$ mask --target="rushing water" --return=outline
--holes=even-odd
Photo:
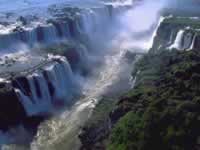
[[[131,62],[131,68],[129,63],[127,63],[125,56],[127,51],[124,47],[124,43],[122,41],[118,46],[119,41],[123,40],[119,38],[118,39],[114,39],[113,42],[115,46],[113,46],[113,53],[108,55],[104,56],[105,63],[100,67],[96,73],[93,78],[89,78],[85,83],[83,89],[84,96],[81,98],[69,109],[60,114],[55,115],[54,117],[42,123],[39,127],[38,132],[30,146],[21,146],[17,145],[5,146],[5,150],[22,150],[20,149],[43,150],[74,150],[79,149],[80,143],[77,136],[80,128],[91,114],[94,107],[96,103],[100,100],[102,96],[109,94],[114,94],[118,93],[118,94],[122,93],[128,89],[131,88],[132,84],[131,76],[131,72],[133,68],[133,64]],[[156,36],[154,31],[150,36],[148,41],[146,35],[139,43],[147,44],[148,42],[152,43],[152,39]],[[153,29],[156,31],[160,23],[163,19],[159,20],[161,21],[157,21],[157,26]],[[143,48],[142,44],[140,48]],[[145,48],[150,48],[149,46]],[[147,45],[151,46],[150,44]]]
[[[31,150],[41,150],[45,149],[52,150],[64,150],[68,149],[71,150],[75,150],[79,148],[80,144],[77,136],[80,128],[91,114],[94,107],[96,103],[100,100],[103,95],[121,93],[132,87],[133,80],[131,80],[131,72],[133,68],[133,64],[137,59],[131,63],[131,65],[126,62],[125,55],[127,51],[124,48],[124,43],[122,42],[114,46],[115,50],[113,54],[105,56],[105,63],[102,68],[99,68],[98,73],[94,78],[89,80],[85,86],[84,91],[85,96],[78,101],[71,109],[41,124],[37,135],[31,145]],[[141,44],[143,40],[143,44],[148,45],[149,42],[149,47],[145,47],[148,50],[151,46],[154,36],[156,36],[156,32],[152,32],[149,36],[145,38],[139,42]],[[160,24],[163,19],[162,17],[159,22],[157,20],[157,25],[154,31],[156,31]],[[112,41],[118,40],[116,41],[121,41],[120,37]],[[142,48],[145,48],[142,45],[141,45]],[[119,49],[115,48],[118,47]]]
[[[19,127],[23,132],[22,142],[17,145],[7,145],[3,146],[3,150],[40,150],[75,150],[79,148],[80,144],[77,136],[81,127],[90,115],[97,102],[105,95],[113,95],[122,93],[132,87],[131,72],[133,68],[133,64],[129,64],[125,57],[127,50],[135,52],[146,52],[152,45],[154,36],[163,18],[159,19],[159,11],[164,6],[158,5],[157,9],[150,10],[154,13],[142,14],[142,16],[136,15],[141,13],[145,7],[145,9],[152,9],[152,3],[145,3],[130,11],[119,17],[117,24],[111,24],[107,30],[103,28],[106,24],[107,20],[100,20],[96,19],[95,23],[100,26],[99,31],[95,33],[88,27],[90,36],[94,45],[91,46],[97,47],[98,53],[104,52],[104,54],[97,57],[101,60],[103,64],[95,69],[94,74],[89,78],[83,80],[83,94],[74,105],[63,112],[55,114],[54,116],[40,125],[37,133],[30,145],[24,145],[25,141],[28,140],[29,134]],[[106,31],[114,30],[114,35],[108,37]],[[61,88],[66,88],[64,84]],[[101,49],[103,46],[106,50]],[[101,16],[95,15],[98,17],[103,17],[99,14]],[[61,75],[63,71],[59,71]],[[18,139],[17,133],[15,134]]]
[[[43,122],[40,126],[37,134],[34,140],[31,145],[30,150],[62,150],[70,149],[68,150],[78,149],[80,145],[79,141],[77,137],[80,127],[87,119],[91,113],[95,105],[102,96],[106,94],[112,94],[124,91],[131,87],[131,72],[132,68],[128,64],[125,57],[126,50],[122,49],[117,51],[110,56],[105,56],[105,64],[100,68],[99,68],[98,72],[94,77],[89,79],[84,86],[84,96],[78,100],[78,102],[73,105],[70,109],[60,114],[58,114],[49,120]],[[3,147],[7,150],[29,149],[29,147],[16,145]],[[121,88],[115,88],[116,86]],[[110,89],[114,89],[111,92]]]
[[[123,80],[127,80],[125,86],[121,90],[130,87],[129,81],[130,75],[130,68],[127,68],[125,63],[123,69],[118,66],[123,64],[122,59],[125,53],[122,49],[120,52],[112,56],[108,56],[106,59],[106,63],[104,67],[100,69],[98,77],[94,79],[87,82],[84,93],[85,97],[80,99],[69,111],[64,112],[64,113],[53,118],[45,122],[40,126],[39,131],[35,139],[31,145],[31,149],[37,149],[41,150],[45,149],[52,150],[76,149],[80,146],[77,137],[79,131],[79,127],[86,121],[97,101],[107,92],[109,88],[113,88],[115,84],[116,87],[120,85],[116,85],[119,80],[119,74],[123,72],[127,72],[127,76],[123,76]]]
[[[179,30],[181,31],[178,31],[176,38],[174,42],[170,47],[170,49],[174,48],[179,49],[183,48],[181,47],[182,45],[181,46],[182,42],[182,39],[184,34],[184,30]]]

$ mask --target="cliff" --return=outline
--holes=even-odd
[[[1,108],[0,117],[0,130],[5,131],[18,125],[23,125],[28,128],[35,129],[40,122],[45,118],[51,114],[53,107],[59,107],[56,105],[60,105],[66,103],[66,99],[68,99],[73,92],[69,93],[62,94],[62,90],[59,90],[60,87],[67,86],[68,90],[70,90],[70,86],[74,88],[76,83],[68,82],[71,80],[70,75],[71,71],[68,63],[64,57],[50,55],[45,57],[39,56],[31,56],[27,54],[23,54],[19,55],[12,54],[4,57],[6,58],[1,58],[0,75],[0,110]]]
[[[153,48],[138,61],[132,74],[137,77],[136,79],[135,87],[117,99],[113,100],[114,105],[107,104],[107,107],[112,110],[103,115],[105,119],[99,122],[95,126],[88,123],[83,128],[80,138],[82,143],[82,149],[92,150],[96,149],[121,150],[188,150],[188,149],[195,150],[200,149],[199,144],[200,132],[199,128],[200,122],[198,117],[200,112],[199,98],[200,66],[199,62],[200,58],[199,43],[197,39],[195,41],[195,47],[177,49],[176,47],[170,48],[176,41],[176,38],[179,30],[184,29],[185,32],[194,34],[190,37],[198,37],[198,22],[194,23],[194,20],[188,20],[170,18],[164,21],[159,28],[155,39]],[[184,47],[187,36],[187,34],[183,34],[180,40],[181,47]],[[97,119],[95,116],[102,113],[100,112],[91,116],[92,122]],[[170,33],[176,33],[171,39],[171,44],[170,41]],[[101,109],[98,106],[93,110],[95,111]],[[92,132],[94,136],[90,136]],[[191,28],[185,28],[189,26]],[[103,101],[107,101],[105,98]],[[193,42],[191,41],[189,45]]]
[[[144,74],[141,81],[134,90],[130,91],[126,97],[118,102],[117,108],[111,114],[111,120],[116,120],[115,117],[119,110],[124,110],[124,108],[130,107],[130,109],[124,113],[123,117],[120,117],[111,132],[108,148],[111,149],[138,149],[145,150],[150,148],[153,149],[164,149],[168,150],[183,149],[198,149],[199,145],[198,141],[200,133],[198,128],[199,124],[198,116],[199,112],[198,92],[199,90],[198,84],[199,80],[198,78],[199,74],[199,51],[180,52],[175,51],[164,54],[160,54],[166,59],[162,59],[162,65],[157,73],[153,73],[147,80]],[[147,67],[149,63],[146,61],[142,66]],[[168,55],[173,53],[173,56]]]

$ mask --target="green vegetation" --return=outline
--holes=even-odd
[[[176,24],[176,25],[189,26],[192,28],[200,28],[200,24],[199,20],[192,19],[183,17],[176,18],[178,17],[173,17],[171,18],[165,19],[164,23],[167,24],[173,25]]]
[[[200,113],[200,68],[200,51],[189,51],[179,52],[177,51],[165,52],[158,54],[164,57],[155,57],[159,59],[155,62],[154,58],[148,60],[144,57],[141,61],[139,67],[141,70],[141,78],[145,78],[146,74],[142,74],[143,70],[150,70],[149,73],[152,77],[154,75],[159,79],[153,80],[144,80],[138,83],[136,88],[129,92],[127,98],[120,102],[123,107],[122,103],[132,103],[132,107],[130,111],[118,121],[111,133],[110,140],[108,147],[109,150],[183,150],[191,149],[192,150],[198,149],[200,136],[200,121],[199,117]],[[151,69],[152,67],[157,69]]]
[[[103,123],[107,122],[107,121],[109,118],[109,114],[112,110],[112,109],[114,106],[114,100],[112,99],[107,98],[103,98],[96,106],[92,113],[92,115],[87,122],[85,128],[97,127],[98,126]]]
[[[141,146],[135,144],[139,143],[143,138],[144,136],[142,130],[143,132],[143,124],[140,116],[131,111],[132,112],[127,113],[124,117],[120,119],[116,126],[113,130],[111,137],[112,145],[111,143],[108,147],[108,150],[122,150],[131,149],[135,149]],[[134,141],[136,142],[133,142]]]
[[[86,150],[88,150],[92,148],[97,147],[101,149],[104,149],[106,144],[100,144],[98,143],[103,143],[106,138],[108,137],[109,133],[110,126],[109,121],[109,115],[112,110],[112,109],[114,106],[114,100],[112,99],[107,98],[103,98],[97,105],[93,111],[91,116],[87,122],[85,124],[83,128],[82,126],[82,131],[80,135],[79,134],[79,138],[83,144],[81,149]]]
[[[153,49],[150,51],[156,53],[161,50],[165,50],[165,48],[170,46],[175,39],[178,32],[178,31],[183,30],[188,31],[183,34],[190,33],[193,35],[195,34],[195,35],[199,36],[200,34],[200,33],[198,29],[200,28],[200,24],[199,20],[195,19],[197,20],[194,19],[182,17],[169,17],[171,18],[166,18],[162,23],[157,32],[157,35],[154,40]],[[189,27],[191,28],[188,28]]]
[[[135,87],[116,100],[115,105],[102,102],[95,109],[94,113],[89,121],[85,126],[84,131],[81,141],[83,145],[82,149],[92,150],[96,149],[119,150],[196,150],[200,149],[200,81],[200,50],[183,51],[179,51],[175,49],[166,50],[173,42],[175,40],[177,33],[180,29],[185,29],[185,34],[198,35],[200,32],[196,30],[200,25],[199,21],[186,18],[177,18],[175,17],[167,19],[162,23],[157,32],[152,49],[146,54],[135,64],[132,76],[137,78],[136,79]],[[199,47],[199,37],[196,37],[194,49]],[[192,27],[186,29],[188,26]]]

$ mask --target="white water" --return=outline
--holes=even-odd
[[[22,26],[22,30],[14,32],[12,30],[15,28],[14,25],[9,25],[4,27],[0,25],[0,51],[8,52],[13,51],[21,50],[24,45],[29,48],[34,48],[40,46],[47,46],[51,44],[63,42],[64,41],[73,39],[78,40],[81,38],[88,38],[93,41],[98,40],[98,35],[105,31],[109,29],[109,26],[115,18],[113,17],[118,15],[124,11],[122,6],[116,6],[112,8],[110,13],[108,6],[104,5],[100,5],[100,6],[92,8],[81,8],[81,13],[76,12],[76,16],[79,16],[79,18],[73,20],[74,29],[70,29],[71,23],[65,19],[55,25],[50,23],[42,23],[45,19],[36,23],[30,27],[20,25],[16,24],[16,26]],[[112,12],[113,16],[109,16]],[[63,13],[60,14],[63,15]]]
[[[171,31],[170,38],[168,44],[169,45],[173,44],[173,39],[174,31]]]
[[[173,49],[174,48],[180,50],[192,50],[194,48],[194,44],[196,36],[197,35],[189,32],[187,33],[186,34],[184,30],[180,30],[177,34],[176,38],[174,42],[169,48],[169,49]]]
[[[67,38],[69,39],[71,38],[68,27],[68,23],[59,25],[59,28],[61,28],[61,34],[64,35],[60,37],[57,32],[58,32],[58,29],[53,25],[42,25],[39,27],[28,29],[26,29],[22,32],[17,32],[13,33],[9,31],[8,33],[2,34],[0,36],[0,41],[2,41],[2,43],[0,45],[0,50],[7,51],[9,51],[13,49],[15,50],[19,50],[21,49],[21,45],[26,45],[26,46],[31,48],[35,47],[39,45],[46,45],[56,43],[62,41]]]
[[[180,50],[182,49],[182,41],[184,33],[184,30],[179,30],[181,31],[178,31],[176,38],[174,42],[169,48],[169,49],[173,49],[174,48]]]
[[[115,49],[114,55],[110,56],[105,56],[105,61],[104,67],[100,68],[98,72],[100,74],[93,80],[89,80],[86,84],[84,88],[85,97],[80,99],[70,110],[66,111],[60,115],[53,117],[52,119],[42,123],[35,139],[31,145],[31,150],[41,150],[45,149],[52,150],[67,150],[65,149],[71,150],[75,150],[79,148],[80,144],[77,136],[80,128],[84,123],[90,115],[92,111],[96,104],[106,92],[117,87],[121,89],[117,92],[119,93],[134,85],[130,82],[131,74],[132,67],[125,63],[123,58],[126,51],[123,47],[123,42],[118,43],[119,45],[115,45],[117,40],[121,39],[115,39],[113,43],[118,49]],[[123,87],[119,81],[126,79],[125,83],[128,87]],[[156,34],[151,34],[149,40],[150,42],[155,35]],[[162,19],[156,22],[159,24]],[[157,25],[153,30],[157,30]],[[148,41],[145,40],[144,44]]]
[[[195,41],[197,35],[195,34],[192,40],[192,42],[188,50],[193,50]]]
[[[58,103],[62,103],[64,104],[71,100],[73,96],[74,95],[78,93],[79,93],[79,87],[77,82],[76,84],[76,75],[73,75],[72,71],[66,59],[60,59],[61,61],[60,63],[56,62],[48,67],[47,66],[44,70],[46,71],[47,77],[48,79],[45,78],[44,73],[40,72],[32,74],[27,77],[28,83],[30,87],[30,96],[22,92],[26,90],[17,79],[16,81],[18,85],[15,90],[18,95],[20,101],[24,107],[26,112],[28,116],[31,116],[43,113],[48,113],[54,110],[54,104]],[[53,87],[54,91],[51,95],[49,88],[48,81]],[[37,87],[41,93],[39,97],[36,92]],[[38,87],[36,85],[35,81],[36,82],[37,82]]]
[[[80,127],[87,119],[95,105],[101,97],[109,91],[114,89],[123,88],[117,92],[130,88],[132,84],[129,85],[129,80],[131,73],[131,67],[126,64],[123,58],[127,48],[133,51],[146,51],[150,48],[157,29],[162,20],[162,18],[159,22],[159,16],[160,10],[164,7],[159,5],[159,10],[158,8],[154,9],[157,5],[156,1],[153,6],[148,3],[144,3],[144,7],[141,4],[138,9],[129,12],[124,14],[121,18],[125,17],[120,22],[120,28],[116,27],[115,24],[111,24],[110,30],[112,29],[118,34],[115,34],[114,38],[107,41],[107,34],[106,29],[101,35],[96,37],[92,40],[97,49],[99,45],[104,45],[108,43],[111,48],[106,50],[110,53],[107,53],[98,57],[105,64],[98,68],[94,77],[84,82],[83,88],[85,97],[82,98],[75,104],[69,109],[62,113],[55,116],[51,119],[42,123],[34,140],[31,145],[31,150],[56,150],[76,149],[80,146],[77,137]],[[141,17],[136,14],[143,11],[143,8],[149,8],[148,9],[150,13],[146,16],[143,12],[142,18],[144,19],[149,18],[145,21],[141,21]],[[104,31],[105,24],[98,20],[99,15],[95,21],[95,22],[101,25],[98,31]],[[144,37],[140,37],[140,39],[137,39],[137,36],[134,36],[137,27]],[[18,145],[12,145],[7,147],[7,148],[12,150],[21,149]],[[125,80],[126,86],[122,87],[121,80]],[[45,93],[41,95],[45,95],[46,98],[50,95]],[[130,28],[135,22],[137,26]],[[62,87],[62,83],[59,82],[62,88],[66,88],[66,85]],[[98,48],[99,52],[104,52],[103,49],[99,49]],[[88,28],[88,29],[92,36],[91,28]],[[149,34],[143,34],[150,30]],[[134,46],[130,44],[136,42]],[[145,23],[144,26],[140,27],[143,23]],[[131,23],[127,26],[128,21]],[[148,46],[144,46],[149,42]],[[35,93],[34,89],[31,93]],[[105,22],[108,19],[104,18]],[[90,25],[86,24],[87,28]],[[44,85],[40,86],[44,88]],[[62,89],[61,90],[61,96],[62,94]],[[125,36],[120,36],[122,35],[127,35]],[[123,41],[122,37],[124,37]]]
[[[79,146],[77,142],[77,136],[79,127],[83,124],[91,112],[96,103],[101,97],[105,93],[110,89],[114,87],[110,86],[117,82],[119,73],[123,71],[123,69],[126,70],[127,75],[131,75],[128,72],[127,67],[121,68],[117,67],[123,63],[121,60],[124,55],[124,51],[122,49],[121,52],[116,54],[112,56],[107,56],[106,61],[105,67],[101,68],[99,72],[98,78],[88,81],[84,88],[84,92],[85,98],[81,99],[69,110],[60,115],[55,117],[50,120],[43,123],[40,127],[35,141],[31,145],[31,149],[33,150],[37,149],[38,150],[46,149],[50,150],[57,149],[70,149],[71,146],[74,149]],[[122,78],[126,78],[125,76]],[[129,86],[131,85],[126,85]]]
[[[162,22],[164,18],[162,16],[160,19],[160,15],[159,13],[161,9],[165,6],[165,2],[157,2],[149,0],[146,0],[144,4],[142,2],[142,5],[140,4],[136,7],[127,11],[125,14],[120,17],[119,18],[119,25],[121,26],[121,30],[119,32],[117,36],[118,36],[116,43],[120,42],[121,43],[121,47],[125,49],[130,48],[136,50],[138,49],[141,53],[141,50],[146,51],[152,46],[154,38],[156,35],[157,30],[159,26]]]
[[[186,50],[190,48],[192,44],[193,38],[193,34],[191,33],[187,33],[185,34],[184,35],[183,40],[183,44],[182,49]]]

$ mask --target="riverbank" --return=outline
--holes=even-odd
[[[200,55],[200,51],[186,51],[182,52],[174,51],[165,51],[156,56],[146,55],[140,62],[140,74],[135,88],[131,90],[121,98],[118,99],[116,105],[111,105],[109,99],[102,101],[95,109],[93,115],[88,124],[83,127],[83,132],[79,135],[83,145],[82,149],[116,149],[148,149],[150,145],[154,149],[171,149],[180,148],[185,149],[189,148],[195,149],[198,145],[199,132],[198,127],[199,123],[198,116],[200,112],[199,111],[198,93],[199,89],[198,85],[200,72],[198,70]],[[103,115],[105,119],[99,119],[99,115],[103,113],[107,113]],[[153,71],[152,68],[159,68]],[[151,63],[156,61],[161,63]]]
[[[176,44],[180,47],[184,46],[188,43],[192,43],[188,37],[186,40],[187,33],[180,36],[174,36],[171,40],[170,36],[170,32],[166,33],[166,28],[174,33],[173,29],[180,30],[182,26],[179,26],[179,21],[175,28],[164,21],[160,28],[154,42],[153,48],[149,50],[149,52],[142,57],[134,67],[132,74],[136,78],[135,87],[121,96],[113,100],[109,98],[103,99],[96,107],[93,112],[91,117],[83,127],[79,137],[82,143],[81,150],[102,150],[106,149],[111,150],[151,150],[155,150],[159,149],[166,150],[186,150],[190,149],[195,150],[199,148],[199,144],[200,132],[198,126],[200,125],[199,118],[200,111],[199,98],[199,87],[200,77],[199,66],[200,54],[199,47],[190,47],[191,49],[181,49],[169,48],[171,44]],[[184,21],[184,26],[193,22]],[[196,44],[194,45],[198,45],[198,40],[195,40]],[[189,28],[195,32],[196,29]],[[179,34],[177,30],[175,34]],[[176,23],[174,19],[173,24]]]

